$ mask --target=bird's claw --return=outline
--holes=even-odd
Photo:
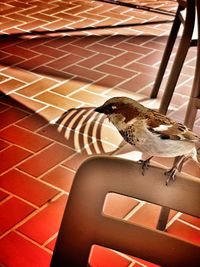
[[[166,182],[166,184],[167,186],[170,181],[171,180],[175,181],[176,174],[178,170],[176,169],[178,168],[174,167],[173,168],[169,170],[164,173],[167,177]]]
[[[148,159],[146,160],[139,160],[138,163],[142,165],[141,166],[142,172],[141,172],[144,177],[144,174],[146,170],[147,170],[150,164],[150,160]]]

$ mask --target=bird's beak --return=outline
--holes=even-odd
[[[100,106],[96,108],[95,109],[94,111],[96,112],[105,114],[105,108],[102,106]]]

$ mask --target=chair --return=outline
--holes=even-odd
[[[100,245],[120,251],[127,254],[132,255],[163,266],[178,267],[183,266],[198,267],[200,260],[200,246],[196,245],[173,236],[159,230],[149,228],[110,217],[102,213],[104,203],[107,193],[113,192],[153,203],[195,216],[200,217],[200,179],[178,173],[176,181],[166,186],[165,181],[166,177],[163,174],[163,169],[151,166],[145,176],[141,175],[140,165],[132,161],[118,158],[100,156],[91,158],[84,162],[76,173],[63,218],[54,251],[51,263],[51,267],[86,267],[91,246],[94,244]]]
[[[194,123],[198,108],[199,110],[200,108],[200,1],[197,0],[197,5],[198,23],[198,36],[197,55],[196,63],[195,74],[192,89],[189,101],[187,108],[185,119],[185,123],[188,127],[192,128],[192,127]]]
[[[155,82],[150,96],[152,98],[156,98],[164,75],[171,53],[181,24],[183,21],[184,28],[183,32],[174,61],[172,67],[161,102],[159,111],[164,114],[166,114],[169,105],[179,77],[185,59],[190,46],[198,45],[197,44],[196,40],[192,40],[192,38],[195,22],[195,2],[199,5],[199,1],[191,0],[185,1],[187,0],[177,0],[178,4],[179,4],[171,30],[165,50],[163,56]],[[183,20],[182,11],[186,8],[186,15],[185,20]]]

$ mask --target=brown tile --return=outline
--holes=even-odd
[[[1,91],[5,93],[6,94],[16,90],[17,89],[23,86],[24,85],[26,84],[14,79],[9,79],[11,80],[7,80],[2,83],[1,84]]]
[[[57,84],[57,82],[49,79],[47,78],[43,78],[39,80],[26,86],[19,90],[18,89],[18,93],[19,93],[25,96],[31,97],[37,94],[47,90],[48,89],[49,89],[53,86]]]
[[[154,77],[150,76],[152,75],[142,74],[138,74],[140,75],[137,75],[133,78],[128,81],[123,82],[125,83],[120,84],[120,88],[132,91],[132,92],[136,92],[141,89],[145,87],[149,83],[153,82],[154,81]]]
[[[53,30],[59,29],[64,27],[69,24],[69,21],[64,19],[59,19],[59,20],[49,23],[46,25],[45,26],[46,29]]]
[[[76,89],[81,89],[81,87],[85,86],[85,83],[79,81],[75,79],[72,79],[59,85],[55,87],[50,91],[55,92],[64,96],[66,96],[74,91],[78,90]]]
[[[31,30],[36,28],[38,27],[42,27],[40,26],[46,24],[46,22],[42,20],[35,20],[37,21],[30,22],[19,26],[20,29],[24,30],[28,31],[26,30]]]
[[[41,103],[34,99],[34,100],[31,99],[18,94],[13,93],[12,96],[12,100],[11,98],[10,103],[14,106],[30,113],[34,113],[33,112],[38,110],[44,107],[45,105]],[[8,101],[7,99],[6,102]]]
[[[84,102],[88,104],[94,105],[95,106],[99,105],[103,103],[107,100],[107,97],[104,96],[100,96],[91,92],[83,91],[83,90],[80,92],[78,92],[70,95],[70,97],[76,100]]]
[[[57,108],[51,106],[47,106],[46,108],[41,110],[38,114],[37,117],[38,115],[42,117],[43,120],[46,120],[46,122],[49,122],[59,117],[63,114],[63,111]]]
[[[38,133],[51,139],[61,143],[77,151],[81,149],[87,145],[92,142],[92,138],[90,137],[83,136],[83,134],[76,131],[76,132],[68,128],[62,127],[57,124],[55,125],[48,125],[42,128]]]
[[[73,154],[73,150],[59,144],[54,144],[49,147],[34,155],[27,160],[21,164],[20,164],[18,168],[23,171],[36,177],[41,176],[39,175],[43,174],[51,168],[58,164],[62,161],[68,157]]]
[[[37,99],[44,102],[44,103],[52,105],[59,108],[67,110],[73,108],[74,108],[80,105],[80,103],[74,100],[60,96],[51,92],[45,92],[35,97],[35,99]]]
[[[112,155],[115,151],[116,153],[117,148],[111,144],[103,142],[99,140],[95,140],[95,142],[91,144],[80,152],[78,153],[76,153],[71,157],[62,163],[63,166],[67,167],[76,171],[85,160],[92,156],[97,155]]]
[[[15,67],[10,67],[6,68],[6,69],[2,71],[2,73],[8,75],[24,82],[29,83],[34,81],[40,78],[39,76],[32,72],[26,71],[26,70]]]
[[[46,182],[51,184],[68,192],[70,191],[74,176],[74,172],[61,166],[57,166],[56,168],[44,175],[41,179],[45,181]]]
[[[0,185],[2,188],[16,195],[25,200],[30,202],[35,205],[40,206],[42,205],[51,199],[57,194],[60,192],[57,190],[45,184],[38,180],[32,178],[14,169],[1,176]]]
[[[129,219],[129,221],[134,223],[142,225],[153,228],[156,228],[160,212],[161,207],[157,205],[148,203],[145,203],[142,207],[133,214]],[[169,217],[168,221],[169,220],[174,216],[176,212],[171,210],[170,213]]]
[[[125,216],[138,204],[138,201],[137,201],[132,198],[131,198],[121,195],[113,193],[109,193],[106,197],[106,200],[104,204],[103,212],[107,215],[122,219]]]
[[[7,141],[15,144],[31,151],[36,152],[47,146],[51,143],[51,141],[35,133],[34,134],[31,132],[27,130],[21,128],[14,125],[12,125],[1,131],[0,132],[0,137]]]

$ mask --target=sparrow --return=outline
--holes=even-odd
[[[173,165],[171,169],[164,173],[167,177],[166,186],[172,178],[174,181],[176,173],[181,170],[183,163],[190,158],[192,158],[198,162],[197,155],[198,157],[196,143],[200,142],[200,138],[185,125],[175,121],[164,115],[154,110],[148,108],[128,97],[113,97],[105,102],[105,103],[94,110],[96,112],[105,114],[109,120],[117,129],[126,142],[136,147],[140,151],[149,156],[146,160],[140,160],[142,167],[142,174],[144,175],[145,170],[147,169],[150,163],[150,159],[155,156],[158,157],[176,157]]]

